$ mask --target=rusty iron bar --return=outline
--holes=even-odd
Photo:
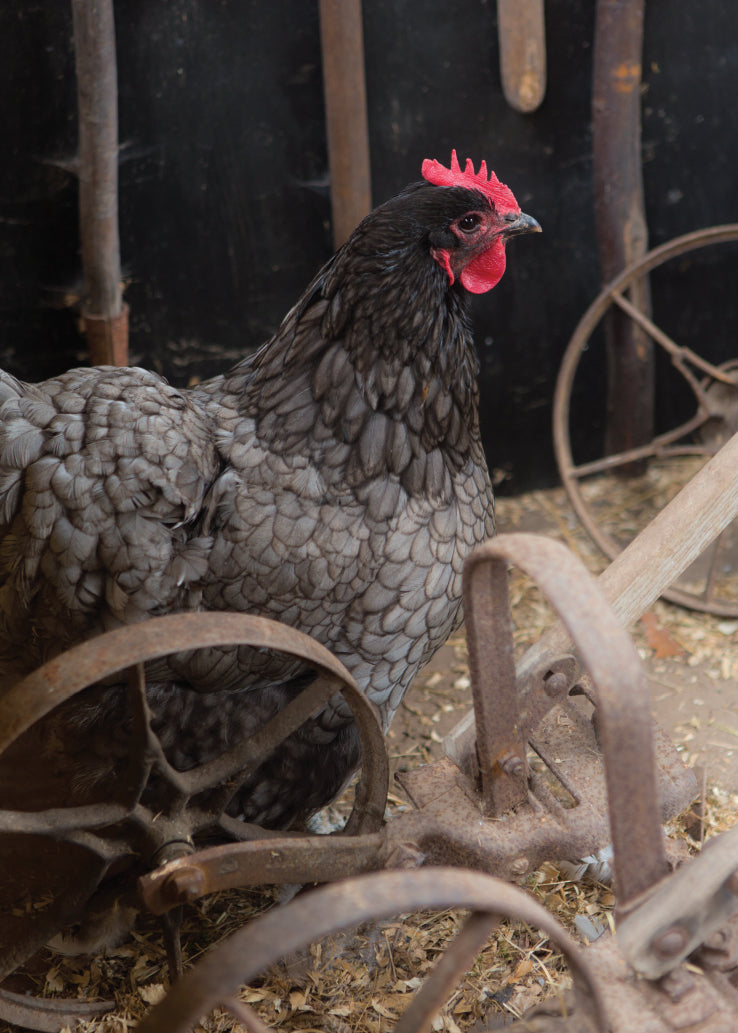
[[[331,838],[303,835],[271,842],[267,836],[262,840],[199,850],[185,860],[161,867],[144,876],[138,888],[146,906],[158,913],[180,902],[180,889],[190,901],[208,893],[243,885],[325,881],[358,871],[454,864],[512,879],[524,877],[544,861],[586,855],[610,842],[606,789],[601,758],[591,720],[569,701],[556,707],[542,722],[534,744],[540,754],[554,756],[567,775],[562,783],[572,794],[577,806],[566,808],[553,796],[544,779],[532,772],[528,801],[500,820],[482,821],[479,791],[447,758],[403,774],[400,780],[416,808],[396,816],[379,833]],[[660,821],[679,813],[695,794],[695,780],[664,733],[657,735],[657,754],[661,778]],[[174,876],[171,894],[169,878]]]
[[[516,111],[526,114],[535,111],[542,103],[546,89],[546,58],[544,0],[497,0],[498,30],[501,78],[504,95],[509,105]]]
[[[512,621],[509,600],[506,556],[489,558],[487,563],[467,566],[463,586],[463,598],[476,731],[476,756],[479,768],[483,814],[487,816],[500,815],[527,798],[528,768],[526,757],[526,740],[521,731],[513,649]]]
[[[348,879],[333,885],[321,887],[261,916],[218,945],[201,958],[184,979],[174,985],[166,999],[154,1007],[138,1026],[138,1033],[186,1033],[199,1018],[236,995],[239,987],[285,956],[324,937],[369,921],[378,921],[423,908],[468,908],[473,912],[510,917],[541,929],[563,951],[572,973],[578,1008],[591,1019],[593,1029],[608,1030],[611,1021],[584,951],[537,901],[520,889],[487,875],[451,868],[435,868],[416,871],[379,872]],[[446,981],[445,967],[428,978]],[[465,959],[469,941],[465,936],[459,944]],[[459,967],[453,958],[447,967]],[[418,1031],[423,1027],[415,1026],[406,1033]]]
[[[556,609],[573,640],[578,657],[596,685],[601,746],[603,751],[612,838],[615,854],[615,874],[618,902],[625,907],[668,872],[661,834],[649,695],[645,671],[631,638],[617,620],[599,585],[573,553],[560,543],[534,534],[507,534],[480,545],[466,561],[464,573],[466,618],[479,612],[495,613],[507,591],[507,560],[529,575]],[[484,696],[517,695],[514,672],[502,688],[494,678],[494,670],[481,671],[472,667],[475,713]],[[488,748],[479,737],[490,733],[496,746],[500,731],[477,726],[477,753],[484,754]],[[519,723],[514,730],[523,757],[526,738]],[[509,628],[498,632],[491,628],[492,635],[509,637]],[[477,648],[472,638],[469,655]],[[503,704],[504,716],[508,716],[507,704]],[[502,734],[512,734],[508,726]]]
[[[334,244],[336,248],[342,245],[371,208],[371,183],[361,0],[320,0],[320,26],[328,150],[330,174]]]
[[[602,278],[607,282],[646,252],[648,237],[644,204],[641,153],[640,98],[644,0],[597,0],[593,65],[593,168],[596,222]],[[654,351],[647,335],[614,310],[606,322],[608,383],[606,452],[620,452],[646,443],[653,435]],[[650,311],[649,283],[645,276],[631,284],[631,300],[640,311]]]
[[[357,836],[334,836],[308,835],[210,847],[184,858],[174,860],[142,876],[139,881],[139,895],[144,905],[153,913],[159,915],[182,903],[190,903],[212,892],[247,886],[332,882],[350,875],[377,870],[387,861],[387,838],[381,831]]]
[[[73,24],[78,88],[79,140],[79,217],[81,249],[85,283],[82,311],[92,364],[126,365],[128,360],[128,311],[122,300],[118,207],[118,148],[117,73],[113,0],[72,0]]]

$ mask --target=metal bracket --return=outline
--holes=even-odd
[[[617,930],[618,943],[625,957],[637,972],[649,979],[657,979],[671,971],[708,939],[715,932],[725,926],[731,916],[738,911],[738,826],[707,843],[701,853],[655,888],[645,901],[619,923]]]

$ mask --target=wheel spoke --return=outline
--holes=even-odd
[[[734,376],[720,369],[701,357],[689,348],[677,344],[646,315],[629,301],[623,294],[616,290],[611,290],[610,296],[614,302],[642,328],[653,340],[664,348],[679,365],[682,370],[684,360],[688,361],[697,368],[713,379],[731,386],[737,384]]]
[[[650,458],[660,459],[694,455],[708,457],[714,454],[714,450],[704,445],[692,445],[686,444],[671,446],[671,442],[703,424],[707,417],[701,418],[697,421],[696,417],[670,434],[652,440],[648,445],[631,449],[572,467],[566,472],[571,476],[579,479],[599,473],[607,472],[629,464],[635,461]]]
[[[465,971],[470,969],[476,957],[486,944],[500,920],[499,916],[483,912],[473,912],[469,917],[451,945],[447,948],[396,1024],[394,1033],[419,1033],[430,1028],[431,1021],[447,999]]]
[[[219,757],[186,774],[191,795],[216,786],[224,787],[213,803],[214,810],[224,810],[239,787],[273,752],[275,748],[312,716],[318,708],[324,704],[342,688],[342,684],[334,675],[320,675],[293,700],[247,740],[224,753]]]

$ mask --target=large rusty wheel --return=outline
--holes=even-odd
[[[172,859],[190,854],[201,842],[272,839],[281,835],[232,818],[226,811],[239,786],[292,733],[336,693],[344,695],[357,726],[361,748],[361,775],[345,830],[347,841],[378,830],[383,821],[388,785],[388,760],[378,715],[344,666],[324,647],[300,632],[264,618],[232,613],[167,615],[135,626],[118,629],[67,651],[13,686],[0,701],[0,790],[9,799],[24,770],[33,771],[33,733],[45,716],[76,694],[118,672],[128,672],[131,725],[127,769],[117,782],[113,798],[83,806],[45,806],[41,799],[19,809],[0,810],[0,979],[5,979],[64,927],[82,918],[91,899],[105,894],[108,878],[117,889],[122,878],[130,893],[136,895],[136,877]],[[179,651],[240,644],[293,657],[313,669],[318,677],[257,733],[201,766],[182,772],[171,766],[151,725],[146,698],[145,663]],[[53,1030],[85,1016],[84,1009],[66,1010],[62,1002],[28,999],[0,989],[0,1016],[18,1025]],[[157,780],[156,808],[147,805],[145,791],[153,775]]]
[[[738,240],[738,224],[728,224],[690,233],[653,250],[607,285],[584,314],[564,354],[554,396],[554,448],[561,479],[575,510],[591,538],[612,561],[625,546],[696,472],[738,429],[738,357],[716,366],[673,338],[679,336],[679,326],[671,336],[631,304],[626,294],[631,285],[663,265],[679,258],[690,273],[690,252]],[[570,431],[575,418],[572,411],[577,395],[576,380],[603,317],[614,307],[630,318],[657,346],[657,378],[674,377],[674,393],[693,396],[694,414],[639,447],[584,460],[573,458]],[[663,597],[681,605],[725,617],[738,617],[738,528],[732,524]],[[631,471],[639,463],[637,475],[614,479],[608,475]],[[671,381],[662,390],[672,392]]]
[[[395,1026],[395,1033],[422,1033],[486,943],[501,918],[510,917],[542,930],[565,954],[573,978],[578,1020],[585,1020],[581,1029],[609,1029],[608,1017],[589,958],[567,932],[536,900],[519,888],[491,876],[458,868],[430,867],[412,871],[384,871],[358,876],[310,892],[256,919],[212,949],[174,985],[165,999],[153,1008],[137,1028],[138,1033],[188,1033],[201,1018],[217,1007],[227,1008],[246,1030],[265,1032],[266,1027],[252,1009],[237,999],[238,989],[278,961],[328,935],[350,929],[362,923],[379,921],[421,909],[469,908],[470,916]]]

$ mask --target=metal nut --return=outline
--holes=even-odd
[[[513,751],[509,751],[499,757],[498,761],[499,765],[503,772],[511,776],[520,775],[523,771],[525,766],[523,758]]]
[[[530,865],[529,859],[524,856],[520,856],[512,862],[510,870],[512,875],[516,877],[522,876],[528,872]]]
[[[705,949],[716,952],[727,954],[729,951],[729,938],[726,930],[721,929],[713,932],[704,940],[702,945]]]
[[[696,987],[694,976],[682,968],[677,968],[667,973],[658,981],[661,987],[673,1003],[678,1003]]]
[[[563,672],[549,671],[544,675],[543,682],[543,688],[545,693],[551,698],[558,698],[563,696],[567,692],[569,684],[569,680]]]
[[[182,904],[191,902],[197,899],[202,895],[205,888],[205,877],[201,869],[193,866],[187,866],[176,869],[166,878],[161,891],[169,904]]]
[[[651,948],[658,957],[665,960],[677,957],[687,945],[690,939],[688,930],[683,925],[675,925],[656,935],[651,942]]]
[[[411,870],[421,867],[425,859],[425,855],[414,842],[404,842],[398,844],[392,848],[386,860],[386,867],[393,869],[402,869]]]

